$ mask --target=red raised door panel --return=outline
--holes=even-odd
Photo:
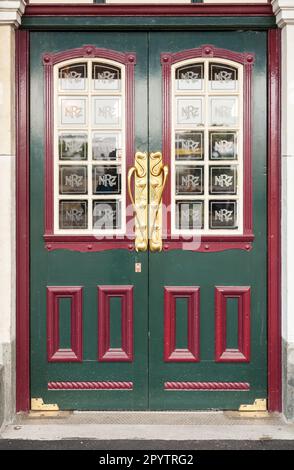
[[[82,343],[83,339],[82,330],[82,287],[63,287],[47,286],[47,350],[48,362],[82,362]],[[71,324],[70,328],[71,348],[60,348],[59,334],[60,320],[59,303],[60,299],[71,299]]]
[[[98,360],[106,362],[133,362],[133,286],[98,286]],[[121,298],[121,348],[112,348],[110,345],[110,298]]]
[[[197,362],[200,360],[199,355],[199,339],[200,295],[200,291],[199,287],[166,287],[164,289],[164,360],[167,362]],[[187,348],[176,348],[176,299],[187,299],[188,328],[187,335]]]
[[[215,287],[215,333],[216,337],[215,346],[215,358],[216,362],[250,362],[250,287],[247,286],[243,287]],[[227,299],[237,299],[238,303],[238,349],[227,348],[226,341],[227,319]]]

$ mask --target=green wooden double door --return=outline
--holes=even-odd
[[[238,409],[240,405],[267,398],[267,353],[266,172],[267,158],[266,137],[266,33],[262,32],[93,31],[89,32],[32,32],[30,38],[30,65],[31,69],[30,122],[31,318],[31,396],[64,409],[97,410],[181,410]],[[162,222],[162,251],[134,250],[134,234],[127,241],[123,232],[128,213],[127,173],[136,156],[127,153],[132,148],[137,152],[163,152],[163,162],[169,166],[169,173],[163,193]],[[111,210],[112,236],[104,237],[109,227],[102,227],[98,236],[94,231],[98,218],[107,214]],[[129,82],[127,66],[131,64],[134,80]],[[45,226],[52,215],[51,233]],[[126,108],[134,91],[133,107]],[[72,50],[83,50],[82,54],[75,53],[71,64]],[[132,126],[129,121],[134,124],[134,141],[132,146]]]

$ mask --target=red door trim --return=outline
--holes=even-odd
[[[73,5],[58,4],[52,5],[27,5],[25,12],[25,16],[104,16],[108,17],[113,16],[169,16],[194,16],[198,17],[209,16],[274,16],[271,4],[253,4],[249,5],[235,4],[198,4],[189,4],[179,5],[175,4],[169,5],[158,5],[154,4],[150,5],[138,4],[127,5],[101,4],[97,4],[85,5],[81,4]]]
[[[281,411],[281,297],[280,274],[281,259],[280,236],[280,223],[281,219],[280,206],[281,199],[280,192],[281,185],[280,180],[280,154],[280,31],[276,29],[269,29],[268,34],[268,163],[268,407],[269,411]],[[17,158],[16,175],[17,192],[16,196],[17,212],[16,262],[17,264],[16,345],[16,411],[28,411],[30,393],[29,372],[29,261],[29,114],[29,33],[25,31],[17,31],[17,51],[16,55],[17,63],[16,77],[17,81]]]
[[[30,205],[29,204],[29,33],[26,31],[17,31],[16,34],[16,411],[28,411],[29,407],[30,395],[29,391],[30,385],[30,364],[29,360],[30,352],[30,306],[29,302],[30,288],[30,273],[29,269],[30,263],[29,224],[30,217],[29,212]]]
[[[281,50],[281,33],[279,29],[272,29],[268,31],[268,407],[270,411],[282,411],[282,402],[281,398],[282,392],[281,335],[281,113],[280,90]]]

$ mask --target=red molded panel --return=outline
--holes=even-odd
[[[133,286],[129,285],[124,286],[98,286],[98,360],[105,362],[133,362]],[[121,297],[121,336],[122,348],[110,348],[110,298]]]
[[[199,336],[200,332],[199,325],[200,310],[199,306],[200,296],[200,291],[199,287],[192,287],[164,287],[164,360],[167,362],[199,362]],[[179,298],[187,299],[188,319],[188,341],[187,348],[176,348],[176,299]]]
[[[48,362],[82,362],[82,306],[82,287],[59,287],[51,286],[47,288],[47,352]],[[59,300],[62,298],[71,298],[71,325],[70,329],[71,337],[71,348],[66,349],[60,348],[59,341]]]
[[[48,382],[48,390],[133,390],[133,382],[109,381],[99,382]]]
[[[235,390],[240,391],[246,391],[250,390],[250,384],[246,382],[164,382],[164,390],[185,391],[189,390],[192,391],[231,391]]]
[[[247,286],[243,287],[215,287],[215,358],[216,362],[250,362],[250,287]],[[234,298],[238,300],[238,349],[229,349],[226,345],[226,307],[228,298]]]

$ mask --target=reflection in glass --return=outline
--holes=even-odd
[[[102,230],[121,229],[121,202],[117,200],[94,200],[93,203],[93,228],[97,230]]]
[[[210,174],[210,179],[209,188],[210,194],[237,194],[237,165],[232,165],[230,166],[210,166],[209,170]]]
[[[203,201],[176,201],[176,229],[180,230],[203,229],[204,225],[204,205]]]
[[[223,64],[217,63],[209,63],[209,87],[210,91],[223,91],[221,90],[235,91],[237,90],[238,82],[238,70],[231,66]]]
[[[209,118],[211,126],[228,126],[226,127],[235,126],[238,124],[238,102],[237,98],[233,97],[209,97],[209,104],[210,114]]]
[[[204,132],[187,131],[183,132],[176,132],[175,137],[175,156],[176,160],[203,160],[204,156]]]
[[[87,219],[87,201],[78,201],[61,200],[59,203],[59,229],[86,229],[88,224]]]
[[[121,167],[116,165],[98,165],[93,167],[93,194],[121,194]]]
[[[180,195],[203,194],[204,188],[204,166],[198,166],[176,165],[176,194]]]
[[[80,64],[75,64],[66,66],[59,69],[59,82],[61,90],[85,90],[86,88],[87,68],[87,64],[83,63],[78,63]]]
[[[94,85],[94,90],[120,90],[121,86],[121,70],[114,66],[106,64],[98,63],[94,63],[92,67],[92,77]]]
[[[177,90],[202,90],[203,88],[204,68],[204,64],[203,63],[199,64],[192,64],[177,68],[175,72],[176,86]]]
[[[60,165],[59,170],[59,194],[87,194],[87,166],[79,166],[75,165],[71,166],[67,165]]]
[[[93,134],[92,146],[93,160],[116,160],[121,158],[121,153],[120,134],[115,133],[111,134],[97,132]]]
[[[222,132],[224,133],[216,132],[209,132],[209,160],[237,160],[237,132]]]
[[[238,229],[237,222],[237,201],[221,201],[209,201],[209,227],[212,229]]]
[[[176,98],[176,117],[178,125],[183,125],[187,126],[192,125],[203,125],[204,121],[203,110],[203,98],[196,98],[188,97],[184,98],[180,98]]]
[[[86,98],[77,99],[75,98],[60,98],[61,111],[60,116],[61,121],[61,125],[82,125],[86,124]]]
[[[59,160],[87,160],[87,134],[59,134]]]
[[[118,127],[121,123],[121,98],[103,97],[94,97],[93,100],[93,105],[92,109],[93,117],[93,125],[97,126],[97,125],[113,127]]]

